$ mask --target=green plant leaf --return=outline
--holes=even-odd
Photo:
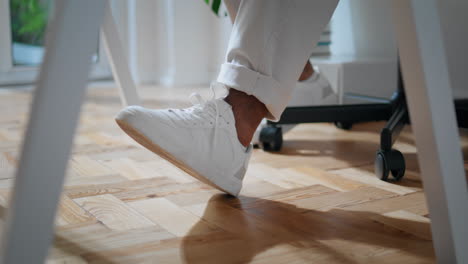
[[[219,16],[220,9],[221,3],[222,0],[212,0],[211,5],[211,9],[216,16]],[[210,6],[210,0],[204,0],[205,3],[209,6]],[[224,16],[228,16],[229,15],[225,12],[224,11]]]
[[[219,16],[219,9],[221,4],[221,0],[213,0],[211,8],[214,13],[218,16]]]
[[[12,33],[13,41],[18,42],[36,45],[42,44],[48,16],[47,11],[48,2],[43,0],[10,0],[10,10]]]

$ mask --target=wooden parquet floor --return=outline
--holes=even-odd
[[[237,200],[193,179],[164,160],[136,144],[117,127],[112,118],[121,107],[116,90],[101,84],[89,90],[70,162],[56,223],[55,241],[48,258],[48,263],[327,263],[433,263],[435,260],[430,231],[430,221],[418,169],[416,153],[410,128],[405,128],[396,146],[406,156],[407,174],[401,182],[395,183],[382,182],[373,176],[373,159],[379,143],[378,132],[384,123],[357,124],[351,131],[342,131],[329,124],[299,125],[285,135],[284,149],[278,153],[254,152],[241,195]],[[7,207],[23,131],[28,114],[31,92],[23,89],[0,89],[0,206]],[[188,96],[195,88],[168,88],[142,87],[141,93],[148,107],[188,106]],[[464,155],[468,157],[468,133],[461,130]],[[208,90],[201,90],[202,94],[208,95]]]

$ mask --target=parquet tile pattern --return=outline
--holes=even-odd
[[[195,180],[169,163],[136,144],[119,129],[112,119],[121,106],[116,91],[111,84],[101,84],[90,89],[81,117],[79,130],[76,136],[56,223],[55,241],[48,258],[48,263],[343,263],[433,263],[435,259],[431,238],[430,222],[418,170],[416,153],[410,128],[405,128],[396,146],[405,155],[407,163],[407,175],[400,183],[387,183],[376,179],[373,174],[373,159],[379,143],[378,132],[384,123],[357,124],[351,131],[342,131],[329,124],[299,125],[285,135],[284,149],[278,153],[254,152],[241,195],[238,199],[227,196],[208,186]],[[31,97],[30,90],[17,88],[0,90],[0,204],[4,210],[7,206]],[[145,105],[151,107],[188,106],[188,95],[195,89],[206,95],[208,89],[180,88],[142,87],[140,91]],[[463,150],[466,158],[468,152],[468,133],[461,130]]]

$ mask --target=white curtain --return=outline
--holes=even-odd
[[[220,17],[215,16],[203,0],[183,1],[173,0],[114,0],[112,6],[114,15],[117,21],[126,52],[128,57],[131,70],[137,82],[141,84],[185,85],[209,84],[216,77],[219,66],[223,59],[228,40],[231,27],[229,18],[221,10]]]

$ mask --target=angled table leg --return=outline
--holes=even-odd
[[[394,17],[396,28],[403,75],[411,120],[416,142],[423,183],[430,215],[433,240],[438,263],[468,263],[468,195],[459,136],[455,115],[446,50],[447,46],[441,28],[441,7],[453,0],[394,0]]]
[[[121,100],[124,106],[131,105],[139,105],[140,101],[135,84],[128,65],[128,61],[126,57],[113,15],[112,14],[110,5],[108,3],[105,14],[104,20],[101,29],[104,41],[104,46],[112,70],[113,76],[120,93]]]
[[[2,240],[1,257],[1,263],[44,263],[52,239],[54,219],[61,192],[70,151],[89,73],[92,55],[95,51],[98,40],[99,29],[105,10],[105,0],[62,0],[56,2],[56,10],[53,21],[50,25],[47,37],[46,55],[41,70],[30,113],[29,121],[23,144],[19,166],[17,173],[10,207]]]

